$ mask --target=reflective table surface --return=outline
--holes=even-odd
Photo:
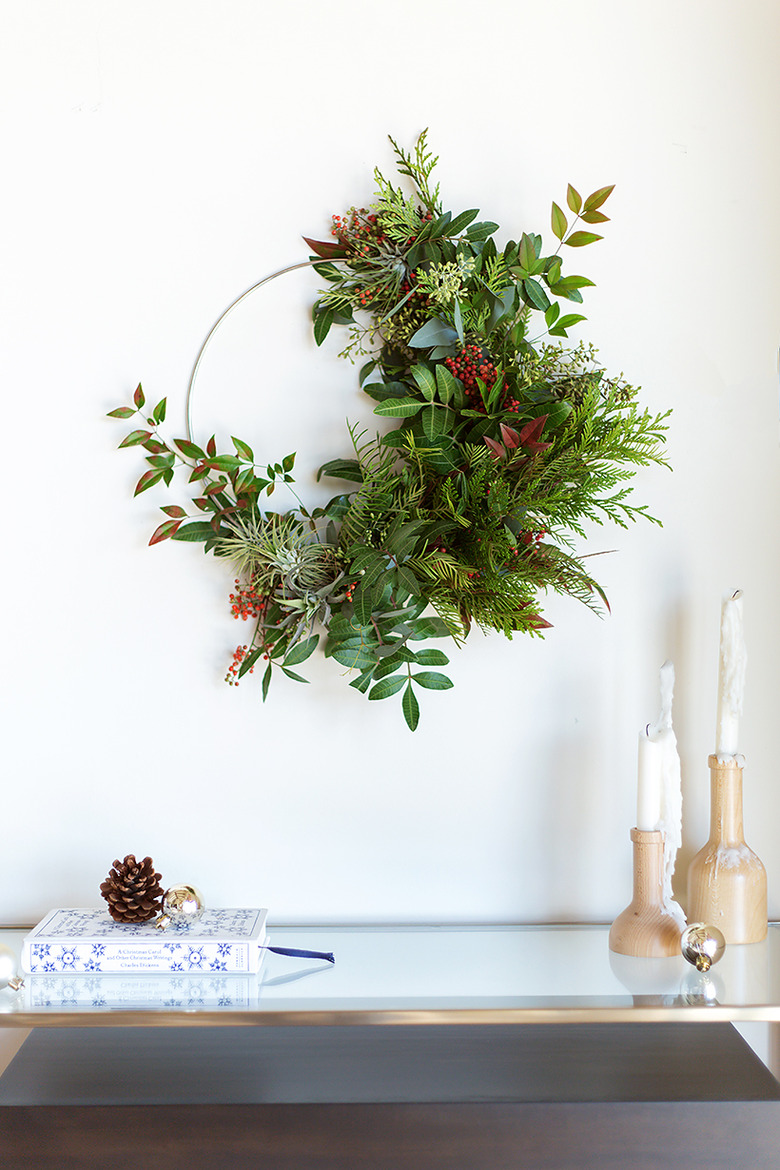
[[[609,926],[271,926],[269,942],[273,945],[334,952],[336,964],[267,953],[257,975],[227,975],[211,971],[165,975],[27,975],[21,990],[0,989],[0,1027],[157,1025],[482,1024],[645,1022],[687,1020],[780,1022],[780,924],[771,924],[764,943],[728,947],[722,961],[704,976],[682,958],[641,959],[613,954],[608,949]],[[0,929],[0,941],[20,954],[25,930]]]

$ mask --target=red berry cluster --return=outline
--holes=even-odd
[[[242,585],[239,580],[235,579],[236,592],[229,595],[231,606],[231,612],[234,618],[241,618],[245,620],[259,617],[265,609],[267,603],[256,591],[253,585]]]
[[[231,685],[240,685],[238,679],[238,673],[242,663],[248,654],[248,645],[237,646],[233,655],[233,659],[228,669],[224,680]],[[253,665],[249,670],[250,674],[254,672]]]
[[[465,346],[457,357],[445,359],[445,364],[453,375],[463,383],[467,396],[481,406],[481,398],[477,384],[479,378],[489,389],[495,383],[497,372],[494,364],[484,356],[479,346],[473,344]]]
[[[368,255],[370,251],[369,240],[373,239],[380,240],[384,238],[382,234],[378,232],[376,215],[369,213],[364,209],[357,209],[353,208],[346,216],[332,215],[332,221],[331,234],[335,236],[342,245],[359,254]]]
[[[453,375],[462,381],[472,408],[484,409],[476,379],[481,380],[489,390],[494,384],[497,377],[497,370],[492,361],[485,355],[478,345],[466,345],[457,357],[445,359],[445,364]],[[505,397],[502,405],[504,410],[517,411],[521,405],[515,397]]]
[[[527,552],[532,553],[537,552],[539,543],[543,540],[546,533],[546,529],[542,529],[537,532],[525,531],[519,537],[522,543],[527,546]]]

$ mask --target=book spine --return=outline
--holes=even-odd
[[[234,942],[200,942],[191,944],[177,941],[140,943],[67,941],[47,942],[43,940],[32,940],[24,944],[21,967],[29,974],[89,974],[126,972],[143,973],[255,973],[258,969],[262,952],[258,943]]]

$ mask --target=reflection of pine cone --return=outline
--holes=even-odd
[[[106,880],[100,886],[101,895],[107,901],[110,915],[116,922],[141,923],[154,918],[160,908],[160,901],[163,891],[159,883],[161,875],[155,872],[152,859],[147,856],[139,863],[133,854],[125,856],[123,863],[116,858]]]

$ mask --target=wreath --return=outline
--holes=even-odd
[[[330,241],[307,240],[310,264],[327,285],[313,306],[313,337],[320,346],[333,326],[348,330],[343,357],[366,356],[358,378],[384,428],[375,435],[349,427],[350,455],[327,462],[316,475],[342,481],[343,487],[325,506],[308,510],[292,488],[295,454],[262,468],[247,442],[234,437],[232,453],[219,453],[213,436],[202,448],[190,437],[166,442],[159,431],[166,414],[166,398],[149,410],[139,384],[131,405],[112,410],[109,416],[141,423],[119,445],[145,448],[147,465],[134,494],[188,472],[195,513],[171,503],[149,543],[191,540],[234,566],[235,582],[229,603],[234,617],[251,623],[252,634],[236,648],[225,679],[231,684],[260,668],[264,700],[275,671],[305,683],[298,671],[324,637],[324,653],[353,674],[349,685],[377,701],[400,693],[403,715],[411,731],[419,724],[419,690],[449,690],[446,653],[424,643],[442,637],[461,645],[474,628],[540,636],[549,625],[540,612],[540,595],[548,591],[570,595],[598,611],[609,604],[573,546],[587,522],[626,524],[641,515],[657,523],[644,507],[628,502],[628,481],[640,465],[661,464],[668,412],[654,416],[637,404],[637,389],[601,369],[593,346],[561,344],[582,314],[561,311],[561,301],[579,304],[590,279],[563,272],[562,249],[583,247],[603,238],[588,228],[608,220],[602,209],[613,187],[603,187],[584,198],[569,184],[565,211],[553,201],[550,221],[557,249],[546,255],[541,235],[526,232],[500,249],[495,240],[498,224],[478,218],[479,211],[445,212],[431,177],[436,163],[423,133],[409,154],[392,141],[399,174],[412,182],[410,194],[375,170],[376,201],[333,217]],[[296,504],[284,512],[268,510],[268,498],[279,484],[291,488]]]

